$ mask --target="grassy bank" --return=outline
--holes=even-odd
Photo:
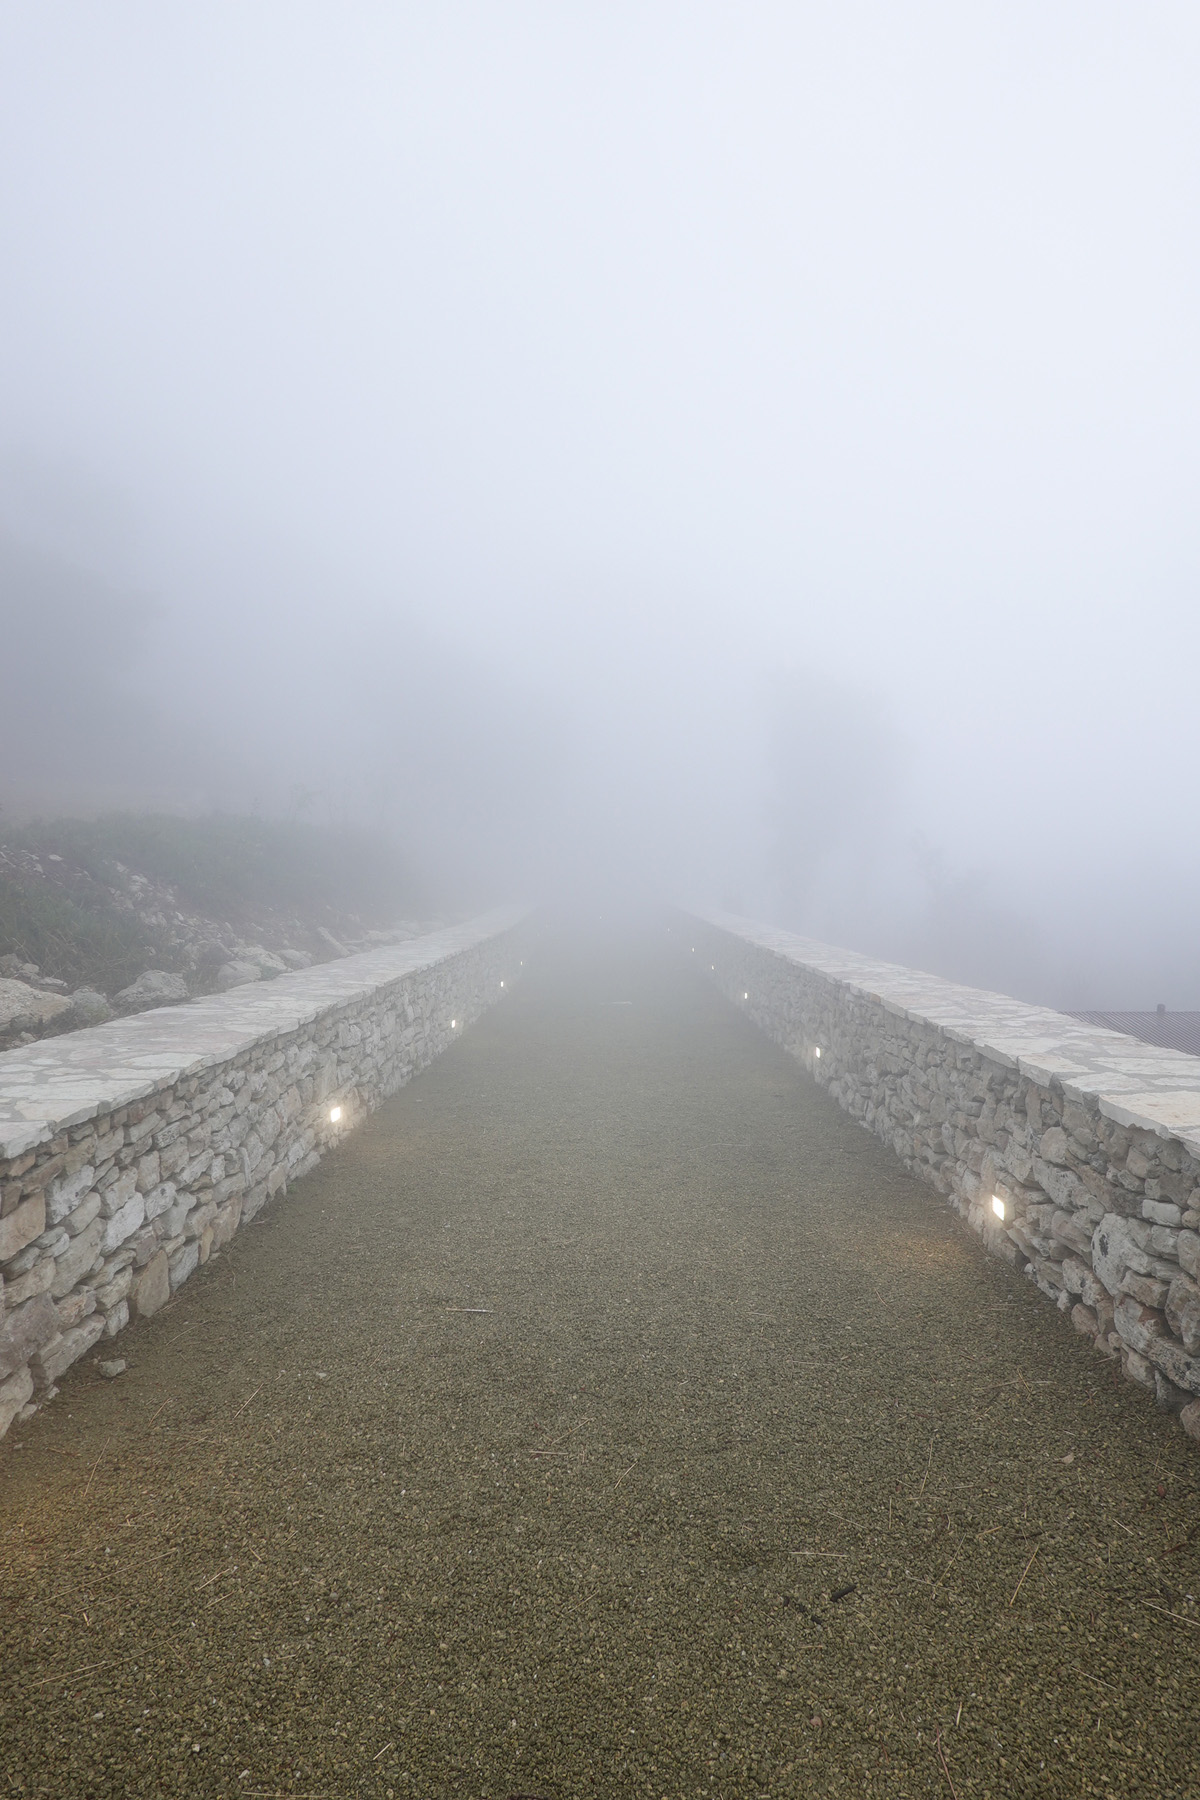
[[[11,954],[74,987],[89,984],[111,995],[151,966],[190,975],[205,958],[246,941],[269,945],[278,940],[317,957],[330,954],[320,929],[347,944],[399,918],[427,913],[429,900],[401,853],[387,840],[365,831],[225,814],[196,818],[120,812],[96,819],[38,820],[0,835],[0,955]]]

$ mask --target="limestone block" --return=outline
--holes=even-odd
[[[97,1294],[92,1288],[85,1288],[69,1295],[57,1303],[61,1329],[65,1330],[74,1327],[97,1310]]]
[[[1166,1331],[1166,1320],[1162,1312],[1144,1305],[1130,1296],[1121,1296],[1116,1302],[1114,1309],[1115,1328],[1125,1343],[1142,1355],[1149,1355],[1151,1344]]]
[[[136,1189],[144,1195],[148,1193],[158,1185],[160,1178],[160,1159],[157,1151],[152,1150],[139,1158],[135,1172]]]
[[[1071,1320],[1076,1330],[1093,1338],[1097,1335],[1099,1328],[1099,1321],[1096,1314],[1089,1308],[1078,1302],[1071,1309]]]
[[[78,1237],[101,1212],[100,1194],[93,1190],[75,1210],[63,1222],[63,1227],[71,1237]]]
[[[1200,1354],[1200,1285],[1182,1273],[1172,1281],[1166,1297],[1165,1310],[1167,1320],[1172,1330],[1190,1353]]]
[[[1083,1184],[1073,1170],[1053,1165],[1041,1157],[1034,1157],[1033,1162],[1034,1179],[1057,1206],[1074,1208],[1080,1205],[1084,1198]]]
[[[213,1248],[219,1249],[229,1242],[237,1230],[241,1215],[242,1202],[240,1195],[218,1208],[213,1223]]]
[[[1131,1296],[1150,1308],[1162,1308],[1166,1300],[1168,1284],[1163,1280],[1151,1276],[1138,1274],[1128,1269],[1122,1278],[1121,1287],[1122,1294]]]
[[[129,1306],[128,1301],[123,1299],[112,1309],[104,1314],[104,1336],[108,1338],[113,1337],[129,1323]]]
[[[4,1286],[4,1303],[10,1309],[37,1295],[48,1292],[54,1281],[57,1265],[53,1258],[44,1257],[15,1279],[7,1281]]]
[[[190,1239],[199,1239],[211,1225],[217,1214],[217,1206],[210,1201],[195,1207],[188,1215],[183,1226],[184,1236]]]
[[[1179,1415],[1179,1422],[1188,1435],[1194,1439],[1200,1442],[1200,1400],[1194,1400],[1184,1407]]]
[[[168,1180],[160,1183],[145,1194],[145,1218],[149,1222],[166,1212],[175,1201],[177,1190],[174,1183]]]
[[[1141,1215],[1144,1220],[1160,1226],[1177,1227],[1181,1224],[1182,1216],[1181,1210],[1176,1204],[1148,1198],[1144,1198],[1141,1205]]]
[[[1200,1281],[1200,1234],[1191,1230],[1182,1230],[1177,1241],[1176,1252],[1180,1266],[1184,1271],[1195,1279]]]
[[[103,1315],[95,1314],[80,1325],[61,1334],[34,1354],[30,1362],[30,1369],[36,1389],[53,1387],[69,1367],[90,1348],[104,1333]]]
[[[1060,1126],[1053,1126],[1042,1134],[1039,1147],[1041,1157],[1049,1164],[1065,1166],[1068,1162],[1068,1142],[1066,1134]]]
[[[69,1001],[58,995],[32,986],[20,979],[0,978],[0,1031],[34,1030],[69,1010]]]
[[[127,1297],[133,1284],[133,1269],[128,1266],[115,1275],[113,1279],[95,1291],[95,1302],[106,1314]]]
[[[1121,1290],[1121,1280],[1127,1269],[1143,1274],[1151,1274],[1151,1259],[1141,1247],[1134,1233],[1133,1223],[1116,1214],[1107,1214],[1093,1232],[1091,1249],[1093,1269],[1108,1292],[1115,1297]]]
[[[105,1254],[109,1254],[125,1243],[144,1222],[145,1214],[145,1198],[135,1193],[119,1210],[104,1222],[102,1243],[101,1248]]]
[[[73,1212],[93,1184],[96,1169],[91,1165],[85,1164],[71,1174],[53,1183],[46,1194],[46,1224],[58,1224]]]
[[[1120,1338],[1119,1334],[1113,1333],[1121,1356],[1123,1371],[1127,1378],[1152,1392],[1154,1388],[1154,1366],[1147,1358],[1131,1348]]]
[[[1092,1277],[1090,1263],[1069,1255],[1063,1258],[1062,1265],[1063,1282],[1068,1291],[1082,1296],[1085,1287]]]
[[[18,1204],[16,1209],[0,1220],[0,1263],[8,1261],[40,1236],[46,1227],[46,1203],[44,1193],[38,1192]]]
[[[1079,1214],[1063,1209],[1057,1209],[1051,1217],[1050,1232],[1052,1237],[1083,1256],[1090,1256],[1092,1230],[1087,1222],[1085,1214]]]
[[[156,1228],[151,1225],[145,1225],[132,1236],[122,1248],[124,1252],[130,1253],[133,1266],[141,1268],[156,1252],[161,1242]]]
[[[101,1244],[104,1221],[98,1217],[76,1239],[72,1240],[68,1249],[58,1260],[54,1279],[49,1293],[56,1299],[65,1296],[74,1286],[91,1272],[101,1258]]]
[[[182,976],[159,970],[149,969],[141,973],[134,982],[115,995],[117,1005],[130,1010],[142,1010],[180,1002],[188,998],[187,982]]]
[[[219,992],[226,992],[236,987],[259,981],[262,977],[262,972],[256,964],[246,960],[235,959],[222,964],[216,973],[215,986]]]
[[[194,1273],[199,1261],[199,1245],[194,1239],[185,1244],[169,1259],[170,1287],[173,1293]]]
[[[1196,1394],[1200,1394],[1200,1359],[1189,1355],[1182,1345],[1171,1338],[1163,1336],[1151,1339],[1148,1352],[1153,1361],[1175,1385]]]
[[[135,1312],[142,1317],[149,1317],[158,1311],[171,1296],[168,1258],[165,1250],[160,1249],[148,1261],[135,1277],[131,1285],[130,1295]]]
[[[133,1198],[137,1189],[137,1173],[135,1167],[126,1170],[111,1184],[101,1192],[101,1209],[107,1218],[111,1218],[121,1212]]]
[[[33,1377],[26,1368],[0,1382],[0,1438],[4,1435],[20,1411],[31,1400],[34,1390]]]

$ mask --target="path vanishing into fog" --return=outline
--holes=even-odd
[[[1167,1615],[1196,1616],[1196,1450],[922,1188],[648,930],[641,937],[546,940],[524,985],[197,1276],[164,1312],[121,1338],[130,1371],[111,1384],[81,1365],[56,1402],[0,1445],[2,1792],[45,1796],[395,1796],[967,1795],[1194,1795],[1200,1636]]]

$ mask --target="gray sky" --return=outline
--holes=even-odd
[[[0,493],[10,536],[155,602],[98,685],[197,748],[179,796],[226,793],[232,766],[270,804],[296,780],[375,806],[485,887],[626,875],[1062,1003],[1199,1005],[1196,661],[1200,12],[1189,3],[639,4],[47,4],[0,4]],[[56,739],[67,781],[75,743],[64,723]]]

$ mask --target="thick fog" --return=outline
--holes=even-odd
[[[1058,1005],[1200,1007],[1198,776],[1200,14],[1187,0],[776,4],[313,4],[300,0],[21,5],[0,5],[0,562],[3,816],[115,806],[236,807],[379,823],[474,905],[505,897],[693,899]]]

